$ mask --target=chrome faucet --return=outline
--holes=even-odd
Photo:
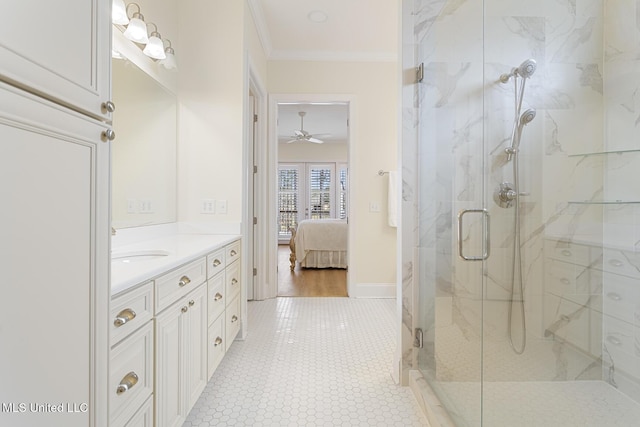
[[[112,225],[111,229],[111,233],[112,237],[114,235],[116,235],[116,230]]]

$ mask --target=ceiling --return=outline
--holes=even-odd
[[[337,104],[315,103],[311,104],[307,103],[302,104],[290,103],[278,104],[278,139],[280,143],[285,143],[293,139],[295,130],[300,130],[301,126],[301,120],[298,112],[305,112],[304,119],[304,130],[326,143],[346,143],[348,139],[348,129],[347,125],[348,113],[348,104],[344,103]],[[294,142],[300,143],[311,144],[308,142]]]
[[[264,49],[269,60],[326,60],[361,61],[395,61],[397,57],[399,1],[393,0],[249,0],[249,4]],[[313,22],[316,17],[324,22]]]
[[[343,61],[374,61],[379,62],[396,61],[398,53],[398,29],[399,1],[393,0],[247,0],[268,60]],[[307,104],[297,105],[278,105],[278,134],[280,142],[288,141],[300,125],[299,111],[307,112],[304,118],[304,129],[312,134],[330,134],[319,138],[328,143],[347,142],[347,131],[348,105]]]

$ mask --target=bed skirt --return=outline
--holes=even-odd
[[[347,269],[347,251],[319,251],[311,250],[313,251],[308,251],[305,257],[300,264],[302,268],[336,268]]]

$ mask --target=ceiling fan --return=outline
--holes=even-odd
[[[325,141],[315,138],[311,134],[304,130],[304,123],[303,123],[306,112],[301,111],[297,113],[300,116],[301,122],[300,130],[294,130],[294,134],[291,138],[287,143],[291,143],[301,141],[307,141],[312,143],[321,144]]]

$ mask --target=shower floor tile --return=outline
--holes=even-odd
[[[549,382],[489,382],[484,385],[483,396],[484,426],[495,427],[604,427],[615,426],[626,427],[637,426],[640,419],[640,405],[629,398],[604,381],[553,381]],[[454,417],[459,426],[479,426],[480,403],[478,399],[478,383],[458,383],[452,382],[439,384],[449,397],[457,402],[465,402],[456,408],[458,414]]]
[[[248,335],[245,341],[235,341],[184,423],[184,427],[231,426],[394,426],[403,427],[428,425],[409,388],[395,385],[390,376],[391,363],[395,349],[395,299],[309,298],[279,298],[248,303]]]

